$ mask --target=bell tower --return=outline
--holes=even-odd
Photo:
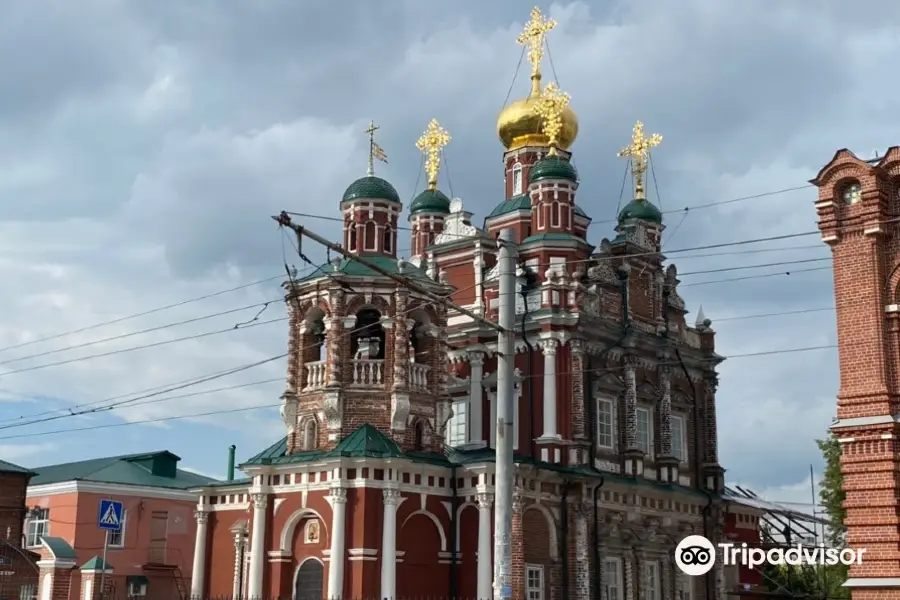
[[[811,182],[819,188],[816,206],[822,239],[832,249],[840,381],[837,403],[837,419],[831,428],[841,444],[841,467],[847,514],[847,546],[867,550],[862,564],[851,566],[846,586],[851,588],[853,600],[900,597],[900,565],[896,558],[900,549],[898,534],[900,527],[900,483],[895,475],[900,469],[898,401],[900,394],[900,230],[900,147],[892,147],[883,158],[864,161],[845,149],[839,151]]]

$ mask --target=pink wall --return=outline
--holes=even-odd
[[[97,525],[100,500],[105,499],[122,501],[126,512],[123,547],[109,547],[106,561],[114,570],[113,578],[116,584],[115,597],[125,597],[125,575],[143,575],[149,578],[148,597],[171,595],[174,591],[172,571],[144,569],[143,565],[153,560],[150,550],[151,516],[154,511],[168,512],[165,552],[165,563],[179,567],[185,586],[189,590],[195,540],[196,522],[193,513],[197,501],[142,497],[118,494],[78,493],[47,495],[35,495],[29,489],[28,506],[38,505],[50,509],[49,536],[63,538],[76,550],[78,567],[95,556],[102,556],[105,534]],[[69,594],[69,600],[77,600],[80,589],[80,578],[75,574]]]

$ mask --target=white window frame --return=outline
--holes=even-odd
[[[598,448],[603,449],[612,450],[616,450],[616,404],[614,400],[606,397],[598,397],[596,410],[597,444]],[[601,416],[603,413],[600,408],[604,406],[608,406],[609,424],[609,443],[604,443],[602,436],[604,435],[601,431]]]
[[[557,228],[561,227],[561,210],[562,202],[555,201],[550,204],[550,223],[551,227]]]
[[[523,171],[521,163],[516,163],[513,167],[512,171],[513,175],[513,183],[512,196],[517,196],[523,194]]]
[[[640,596],[639,600],[660,600],[661,596],[660,591],[660,584],[661,580],[660,573],[660,566],[658,561],[643,561],[641,564],[640,583],[639,588],[640,592]],[[647,584],[652,582],[652,588]]]
[[[680,464],[687,461],[686,426],[686,420],[682,415],[670,415],[670,431],[674,434],[676,427],[675,424],[678,423],[677,429],[680,431],[680,439],[676,440],[674,435],[671,440],[672,444],[673,456],[679,459]]]
[[[619,557],[607,557],[603,559],[602,594],[602,600],[624,600],[623,587],[623,573],[622,562]],[[615,576],[615,580],[614,585],[611,585],[609,575],[611,569]]]
[[[49,536],[50,530],[50,508],[38,508],[40,516],[36,518],[32,516],[28,518],[25,529],[26,531],[26,548],[35,548],[41,546],[41,538]],[[42,526],[40,531],[38,531],[38,526]]]
[[[363,226],[363,251],[376,251],[378,246],[379,234],[381,229],[375,221],[369,220]],[[374,234],[371,240],[368,234],[368,224],[373,223]]]
[[[119,531],[109,531],[109,548],[123,548],[125,541],[125,527],[126,527],[128,511],[123,508]]]
[[[141,598],[146,596],[147,592],[147,584],[143,583],[137,584],[132,582],[127,584],[127,596],[130,598]]]
[[[654,443],[653,436],[653,425],[652,412],[648,407],[638,406],[636,410],[635,427],[636,425],[636,442],[638,447],[642,449],[647,457],[653,457],[653,447]],[[640,415],[646,414],[647,429],[646,427],[646,446],[644,445],[639,424],[641,420]]]
[[[544,600],[544,590],[545,586],[544,573],[544,569],[543,565],[525,564],[525,600]],[[531,577],[535,573],[539,580],[539,585],[536,587],[531,584]]]
[[[453,415],[447,425],[448,433],[447,440],[447,444],[452,447],[459,446],[468,443],[468,399],[464,399],[453,402]],[[464,408],[461,413],[456,410],[460,407]]]

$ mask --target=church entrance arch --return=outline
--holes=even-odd
[[[323,563],[314,558],[307,558],[297,569],[294,581],[294,591],[293,600],[320,600],[324,595],[324,567]]]

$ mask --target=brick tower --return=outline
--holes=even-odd
[[[842,447],[841,468],[844,478],[847,542],[853,548],[866,550],[862,564],[852,566],[846,586],[851,588],[853,600],[900,598],[900,515],[898,511],[900,454],[897,438],[900,431],[897,420],[900,391],[900,247],[900,147],[892,147],[882,159],[862,160],[845,149],[839,151],[811,182],[819,188],[817,208],[822,239],[832,248],[839,356],[840,384],[836,422],[831,426]]]

